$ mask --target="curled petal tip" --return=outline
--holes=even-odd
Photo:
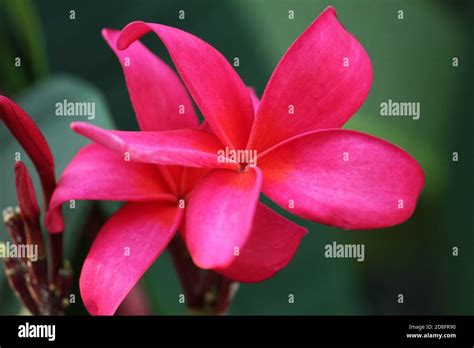
[[[132,22],[122,30],[117,41],[117,50],[122,50],[149,32],[153,32],[165,46],[181,78],[198,107],[218,138],[226,145],[233,148],[245,148],[253,121],[253,110],[251,98],[244,84],[234,69],[223,55],[208,43],[197,37],[182,30],[159,24],[140,22]]]
[[[133,41],[140,37],[145,33],[149,31],[145,22],[141,21],[134,21],[125,26],[122,31],[117,41],[117,48],[120,50],[124,50],[128,48]],[[134,28],[136,30],[130,30]]]

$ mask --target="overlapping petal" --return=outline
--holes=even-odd
[[[403,150],[383,140],[355,131],[335,129],[312,132],[292,138],[262,154],[258,160],[259,166],[264,174],[263,192],[280,205],[290,211],[305,218],[326,224],[344,228],[355,229],[381,228],[399,224],[411,216],[424,183],[424,174],[416,160]]]
[[[266,86],[256,118],[248,148],[262,152],[271,146],[288,138],[308,131],[340,127],[355,113],[367,96],[372,82],[372,68],[370,59],[363,47],[337,20],[334,8],[328,7],[291,46],[279,63]]]
[[[241,173],[229,170],[216,169],[209,172],[194,190],[189,201],[186,217],[186,243],[195,264],[200,267],[205,269],[221,267],[225,267],[234,261],[235,255],[245,244],[250,234],[261,187],[262,177],[259,168],[251,168],[247,172]]]
[[[81,272],[80,281],[80,289],[83,302],[90,314],[97,315],[112,315],[125,297],[150,266],[166,247],[176,231],[181,219],[183,210],[177,207],[163,203],[128,203],[111,217],[103,227],[96,238],[87,256]]]
[[[123,131],[105,130],[87,123],[78,122],[72,124],[71,128],[78,133],[94,141],[107,147],[124,156],[128,156],[131,161],[171,165],[179,165],[193,167],[224,168],[239,168],[238,164],[219,157],[219,152],[224,147],[215,135],[206,131],[188,129],[159,132],[143,132]]]
[[[275,273],[287,266],[293,257],[302,239],[307,232],[305,228],[299,226],[275,212],[261,203],[258,203],[254,218],[253,226],[248,238],[244,245],[240,250],[239,255],[235,256],[233,262],[227,266],[222,268],[216,268],[215,270],[227,277],[240,282],[260,282],[275,275]]]
[[[90,144],[81,149],[64,170],[51,200],[51,208],[59,206],[63,203],[72,200],[102,200],[125,201],[149,201],[153,200],[174,201],[175,197],[170,193],[162,179],[156,165],[137,162],[125,161],[123,157],[108,149],[98,144]],[[52,231],[61,230],[63,226],[56,224],[49,211],[46,217],[46,223]]]
[[[211,169],[205,168],[201,168],[183,167],[183,173],[180,190],[180,196],[188,198],[194,188],[198,185],[201,180]]]
[[[198,127],[198,120],[190,98],[183,84],[173,70],[151,52],[139,41],[133,42],[126,50],[118,51],[116,44],[120,31],[104,29],[102,35],[114,52],[121,63],[131,101],[141,130],[148,131],[159,131]]]
[[[244,84],[238,75],[225,58],[213,47],[198,37],[178,29],[158,24],[139,22],[132,22],[123,29],[117,42],[118,49],[123,50],[142,36],[150,32],[154,32],[166,47],[183,81],[194,100],[216,135],[227,147],[244,148],[248,139],[253,120],[253,111],[251,98]]]

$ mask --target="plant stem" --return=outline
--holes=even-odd
[[[195,266],[182,238],[177,234],[168,246],[168,250],[170,253],[185,296],[187,306],[190,314],[209,315],[219,315],[226,314],[232,302],[238,283],[235,282],[211,270],[204,270]]]
[[[54,234],[48,233],[49,240],[50,254],[50,270],[49,279],[51,284],[56,285],[57,283],[57,277],[60,269],[63,265],[63,237],[62,233],[58,233]]]

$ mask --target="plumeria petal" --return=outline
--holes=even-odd
[[[253,87],[247,86],[247,89],[250,94],[254,111],[254,115],[257,111],[260,103],[260,101],[257,95],[256,94],[255,90]],[[199,125],[199,129],[211,132],[213,132],[212,128],[211,128],[206,120],[205,120]]]
[[[124,157],[98,144],[90,144],[80,150],[64,170],[51,200],[51,209],[71,200],[101,200],[124,201],[150,201],[154,200],[169,201],[176,201],[175,196],[170,193],[162,179],[159,171],[156,165],[129,161],[125,161]],[[56,225],[49,211],[46,217],[46,225],[53,231],[62,227]]]
[[[223,146],[215,135],[206,131],[186,129],[180,130],[157,132],[143,132],[123,131],[105,130],[87,123],[79,122],[71,123],[71,128],[76,132],[124,156],[128,155],[131,161],[161,164],[179,165],[193,167],[226,168],[239,168],[238,164],[235,162],[226,161],[224,157],[220,158],[219,153]]]
[[[163,25],[140,22],[132,22],[123,29],[117,42],[118,49],[125,49],[133,42],[149,32],[154,32],[165,45],[183,81],[197,105],[219,139],[228,147],[244,148],[248,139],[253,120],[252,103],[250,96],[244,84],[235,71],[224,57],[213,47],[199,38],[181,30]]]
[[[337,20],[335,10],[329,6],[292,45],[278,64],[264,92],[251,136],[248,148],[262,152],[271,146],[292,136],[314,130],[340,127],[355,113],[368,95],[372,81],[372,68],[369,56],[361,45]]]
[[[217,268],[216,271],[231,279],[241,282],[260,282],[275,275],[275,273],[287,266],[293,257],[302,239],[307,233],[306,229],[295,224],[272,210],[261,203],[258,203],[254,219],[253,227],[248,239],[232,263],[224,268]]]
[[[151,52],[139,41],[134,42],[125,50],[121,51],[116,48],[116,44],[120,31],[108,29],[103,29],[102,35],[114,52],[121,63],[129,93],[141,131],[159,131],[198,127],[198,121],[190,98],[183,84],[173,70]]]
[[[181,219],[183,210],[164,203],[128,203],[111,217],[103,227],[94,241],[82,268],[80,279],[80,289],[83,302],[90,314],[95,315],[112,315],[125,297],[150,266],[166,247],[176,231]]]
[[[11,100],[5,97],[0,95],[0,120],[4,122],[7,127],[28,155],[35,167],[38,173],[42,187],[46,209],[49,205],[50,199],[56,186],[54,163],[53,155],[45,138],[35,123],[23,109]],[[62,225],[63,221],[60,207],[56,207],[50,213],[58,224]]]
[[[257,161],[264,174],[263,192],[284,208],[305,218],[326,224],[349,229],[366,229],[392,226],[407,220],[412,214],[424,183],[424,174],[416,160],[403,150],[383,140],[355,131],[333,129],[307,133],[290,139],[262,154]]]
[[[234,254],[239,252],[239,248],[243,248],[251,230],[262,181],[260,170],[256,168],[252,168],[242,174],[235,171],[218,169],[210,171],[193,191],[189,201],[186,217],[186,243],[195,264],[200,267],[206,269],[228,266],[234,259]]]
[[[121,63],[125,77],[129,93],[141,131],[159,131],[198,127],[199,123],[191,99],[177,74],[139,41],[132,43],[127,49],[122,51],[117,49],[116,44],[120,31],[104,29],[102,35],[114,52]],[[173,187],[180,185],[181,168],[173,168],[161,166],[160,170],[167,179],[168,183]]]

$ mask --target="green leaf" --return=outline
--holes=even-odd
[[[89,141],[71,131],[68,125],[73,121],[86,121],[105,128],[114,128],[108,108],[102,96],[94,87],[83,81],[72,77],[62,76],[44,80],[22,94],[17,98],[13,98],[35,121],[45,136],[50,146],[54,156],[56,165],[56,174],[58,178],[65,167],[77,151]],[[1,165],[0,178],[0,208],[17,204],[14,182],[14,164],[16,151],[21,154],[21,160],[27,164],[33,176],[38,197],[42,201],[39,183],[36,173],[26,154],[4,127],[0,127],[0,161]],[[89,210],[91,202],[77,201],[74,209],[70,209],[68,204],[63,207],[66,229],[64,233],[65,249],[65,257],[73,258],[75,251],[75,246],[80,236],[85,218]],[[61,103],[65,100],[72,102],[83,102],[94,103],[96,117],[92,120],[82,117],[56,116],[56,103]],[[2,315],[7,311],[13,313],[19,312],[14,308],[3,307],[5,303],[16,303],[12,298],[13,292],[9,290],[2,269],[0,279],[0,306]],[[3,227],[0,234],[2,240],[8,238]],[[80,270],[75,270],[77,274]]]
[[[3,86],[6,90],[13,91],[17,91],[22,89],[26,85],[27,81],[26,71],[25,70],[15,66],[15,54],[10,39],[6,33],[4,23],[0,20],[0,53],[1,51],[0,68],[1,76],[3,76]]]
[[[29,64],[31,65],[33,76],[37,79],[45,76],[48,70],[46,53],[42,28],[38,15],[32,1],[28,0],[5,0],[4,5],[10,23],[21,45],[26,52]]]

